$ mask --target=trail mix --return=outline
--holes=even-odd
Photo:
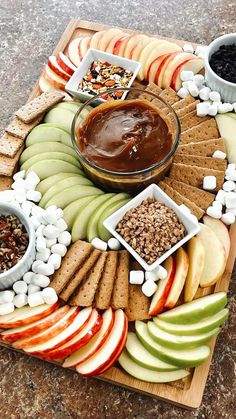
[[[17,264],[24,255],[28,246],[29,241],[28,234],[24,226],[16,216],[12,215],[1,215],[0,218],[0,273],[5,272]]]
[[[164,203],[157,201],[153,198],[150,197],[145,200],[137,207],[129,210],[118,224],[116,230],[133,249],[149,264],[153,263],[185,236],[185,226],[180,222],[175,213],[172,209],[167,207]]]
[[[88,72],[87,73],[79,84],[79,89],[83,91],[92,95],[96,95],[101,93],[105,93],[101,98],[108,100],[115,99],[119,99],[123,94],[123,92],[106,93],[109,88],[116,88],[127,87],[133,75],[131,71],[125,69],[119,66],[116,66],[105,61],[98,60],[92,62]]]

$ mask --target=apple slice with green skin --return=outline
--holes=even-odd
[[[227,259],[224,247],[222,243],[218,238],[214,231],[205,224],[199,223],[200,228],[201,227],[200,231],[197,236],[201,240],[205,250],[205,256],[204,265],[202,273],[200,280],[200,287],[208,287],[215,284],[221,277],[225,269]]]
[[[217,292],[217,293],[201,297],[190,302],[183,304],[168,311],[164,313],[161,313],[158,317],[162,320],[170,323],[177,324],[187,324],[196,323],[205,318],[215,314],[224,308],[227,303],[227,297],[225,292]]]
[[[73,321],[77,314],[78,314],[79,310],[77,307],[72,307],[64,313],[63,317],[58,320],[45,330],[41,331],[38,333],[33,335],[26,338],[22,338],[18,340],[13,343],[13,346],[18,349],[25,349],[32,346],[41,344],[50,339],[56,336],[68,327]]]
[[[187,276],[185,283],[184,292],[184,301],[189,302],[193,300],[199,286],[204,266],[205,256],[205,249],[200,238],[198,237],[194,237],[189,240],[188,245],[188,250],[187,248],[189,259],[189,268]]]
[[[65,313],[69,311],[70,307],[67,305],[59,308],[47,316],[39,320],[21,327],[14,328],[1,332],[0,335],[1,339],[6,342],[12,343],[19,340],[19,339],[23,339],[31,337],[49,328],[63,317]]]
[[[153,295],[149,310],[149,314],[150,316],[154,316],[161,312],[164,308],[165,303],[166,301],[173,282],[175,274],[176,268],[176,263],[173,257],[169,256],[165,261],[163,265],[164,267],[167,271],[167,276],[165,279],[161,279],[158,283],[158,288],[154,295]]]
[[[102,324],[102,317],[96,309],[93,309],[91,316],[87,323],[78,334],[77,334],[69,341],[63,345],[47,353],[45,356],[46,359],[49,360],[64,358],[71,355],[74,352],[78,350],[88,343],[93,337],[93,336],[97,334],[101,328]]]
[[[68,48],[68,52],[69,58],[73,65],[74,64],[77,68],[80,63],[79,50],[79,45],[81,41],[84,38],[80,37],[71,41]]]
[[[5,329],[20,327],[34,322],[43,318],[47,316],[56,310],[60,305],[58,301],[56,303],[51,305],[45,304],[38,306],[34,307],[24,306],[25,307],[15,309],[14,312],[4,315],[0,315],[0,328]]]
[[[94,33],[91,39],[90,46],[90,48],[99,49],[99,44],[100,40],[103,36],[106,31],[104,29],[103,31],[99,31]]]
[[[98,233],[98,237],[107,242],[112,236],[110,232],[107,230],[103,224],[104,220],[110,216],[112,214],[123,206],[128,202],[129,202],[131,198],[126,198],[128,199],[121,200],[112,204],[112,205],[105,209],[103,213],[99,218],[97,226]]]
[[[169,364],[160,360],[157,356],[153,356],[142,344],[135,333],[129,332],[126,344],[126,349],[129,355],[133,360],[136,363],[145,368],[156,371],[173,371],[179,368],[175,365]]]
[[[204,63],[203,59],[199,58],[194,58],[179,66],[177,68],[173,74],[171,81],[171,85],[170,87],[176,91],[178,91],[182,86],[182,81],[180,77],[181,72],[184,71],[191,71],[195,74],[194,75],[200,72],[204,67]]]
[[[47,191],[47,190],[53,186],[56,183],[60,181],[70,177],[74,175],[70,173],[58,173],[58,174],[48,177],[42,181],[37,185],[36,190],[40,192],[43,196]],[[78,174],[78,176],[83,176],[80,174]],[[74,176],[76,176],[75,174]]]
[[[217,219],[215,219],[207,215],[206,214],[203,218],[203,223],[214,231],[214,232],[222,243],[224,247],[226,255],[226,259],[227,259],[229,254],[230,248],[230,239],[229,232],[227,228],[223,222]]]
[[[64,361],[63,367],[68,368],[74,367],[74,366],[78,365],[86,360],[97,352],[97,350],[101,348],[110,333],[114,323],[114,312],[110,306],[102,315],[102,325],[100,329],[96,335],[92,337],[92,339],[85,345],[75,352]]]
[[[65,190],[56,194],[48,201],[45,207],[46,208],[52,205],[56,205],[58,208],[62,208],[63,209],[72,202],[78,199],[86,196],[95,195],[105,195],[102,190],[99,189],[93,186],[79,186],[75,185],[64,189]]]
[[[81,174],[81,176],[83,172],[77,167],[67,162],[61,161],[63,160],[47,159],[49,160],[40,161],[34,164],[27,170],[26,175],[32,171],[34,171],[39,176],[40,180],[43,180],[51,176],[61,173],[68,173]]]
[[[103,51],[107,51],[106,50],[111,40],[116,36],[121,36],[123,35],[123,31],[119,29],[114,28],[110,28],[112,29],[107,30],[102,34],[104,35],[100,38],[99,45],[99,49]]]
[[[76,175],[76,176],[69,177],[56,183],[56,184],[49,189],[47,191],[43,196],[38,205],[43,208],[44,208],[49,200],[55,195],[67,188],[76,185],[80,186],[85,185],[92,185],[93,187],[93,183],[90,180],[83,176]]]
[[[67,56],[61,52],[59,52],[59,53],[56,57],[57,62],[62,69],[71,76],[73,75],[76,69],[76,67],[75,67]]]
[[[53,107],[55,110],[55,108],[58,109],[62,109],[60,108],[68,110],[74,113],[75,115],[76,113],[80,108],[83,104],[81,103],[76,104],[75,102],[71,102],[67,101],[69,102],[62,102]]]
[[[146,324],[140,321],[135,321],[135,329],[138,337],[149,352],[161,359],[162,361],[170,363],[182,368],[190,368],[195,367],[201,364],[209,357],[210,353],[210,348],[204,345],[197,348],[193,348],[184,350],[179,350],[171,349],[159,344],[152,339],[148,331],[148,328]]]
[[[154,323],[160,328],[169,333],[176,335],[184,336],[195,335],[209,332],[218,327],[228,318],[229,311],[226,307],[214,315],[207,318],[203,319],[197,323],[193,323],[188,325],[184,324],[174,324],[166,322],[160,319],[159,316],[153,318]]]
[[[170,289],[167,299],[165,303],[164,308],[169,309],[173,308],[176,305],[184,286],[188,272],[189,266],[189,260],[187,252],[186,252],[182,247],[177,250],[175,257],[176,265],[176,269],[173,282]]]
[[[65,207],[64,209],[64,213],[63,217],[68,226],[68,230],[71,231],[72,227],[77,215],[82,208],[83,208],[97,196],[95,195],[91,195],[93,196],[84,197],[72,202],[72,203]]]
[[[71,76],[62,69],[58,63],[56,59],[56,56],[50,56],[47,64],[51,70],[66,81],[70,81],[69,80]]]
[[[190,53],[180,52],[181,53],[175,55],[171,61],[171,58],[166,67],[163,75],[161,88],[166,88],[170,87],[172,78],[175,71],[180,65],[185,63],[192,59],[196,58],[196,56],[195,55]]]
[[[166,55],[166,54],[175,52],[183,50],[181,48],[181,47],[176,44],[175,43],[162,40],[159,45],[159,47],[155,49],[151,52],[150,53],[146,61],[144,68],[144,75],[145,79],[147,79],[148,71],[152,62],[162,55]]]
[[[50,123],[59,124],[66,128],[66,130],[71,131],[71,128],[72,122],[74,118],[74,113],[69,110],[58,108],[55,107],[48,111],[44,119],[45,124],[46,123]]]
[[[26,171],[34,164],[40,161],[44,161],[50,159],[57,160],[61,160],[69,163],[80,169],[81,167],[79,160],[78,160],[74,157],[65,153],[59,152],[44,152],[46,153],[41,153],[30,158],[30,159],[23,163],[22,167],[21,165],[21,170],[26,170]]]
[[[47,124],[41,124],[34,128],[27,137],[26,142],[26,147],[28,147],[37,143],[42,143],[49,142],[53,142],[53,141],[65,144],[67,146],[72,147],[71,138],[70,139],[70,134],[63,129],[55,126],[56,125],[52,126]]]
[[[139,380],[144,381],[151,383],[163,383],[176,381],[182,379],[186,377],[191,373],[183,369],[178,369],[175,371],[167,371],[167,372],[148,369],[141,366],[137,363],[131,358],[126,350],[124,350],[118,360],[122,368],[129,374]]]
[[[217,123],[220,134],[220,136],[224,139],[226,147],[227,154],[227,158],[229,162],[229,163],[233,163],[236,164],[236,119],[232,116],[231,112],[230,114],[226,113],[227,114],[217,114],[215,118]]]
[[[43,148],[41,143],[37,143],[25,149],[21,155],[20,160],[20,165],[36,155],[46,152],[60,152],[65,153],[75,158],[77,158],[77,154],[76,153],[72,148],[65,145],[59,142],[45,142],[43,146]]]

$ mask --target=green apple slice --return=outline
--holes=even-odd
[[[170,371],[166,372],[162,371],[156,371],[145,368],[141,366],[136,363],[129,357],[128,353],[125,349],[120,356],[118,360],[119,363],[126,372],[132,376],[142,381],[146,381],[152,383],[163,383],[176,381],[182,379],[186,377],[190,374],[188,371],[181,369],[174,371]]]
[[[216,328],[211,331],[201,334],[197,335],[187,336],[182,335],[182,336],[172,334],[165,331],[160,328],[153,322],[149,321],[147,325],[148,327],[148,331],[153,340],[162,345],[168,348],[173,349],[181,349],[194,348],[204,344],[210,341],[214,337],[218,335],[220,331],[220,328]]]
[[[126,349],[129,355],[136,363],[145,368],[157,371],[173,371],[179,368],[175,365],[164,362],[157,357],[152,355],[142,344],[137,337],[136,333],[129,332],[126,344]]]
[[[38,191],[43,195],[47,192],[47,190],[53,186],[56,183],[64,179],[68,178],[72,176],[76,176],[75,174],[73,175],[73,173],[59,173],[52,176],[50,176],[41,181],[37,186],[36,189]],[[82,176],[82,174],[78,174],[78,176]],[[83,175],[84,177],[84,174]]]
[[[116,211],[119,209],[128,202],[132,199],[127,197],[127,199],[123,199],[117,202],[113,203],[110,207],[105,210],[103,214],[99,218],[97,227],[98,229],[98,235],[102,240],[107,241],[108,241],[110,237],[112,237],[111,233],[105,228],[103,224],[104,220],[114,213]]]
[[[52,205],[56,205],[58,208],[62,208],[63,209],[72,202],[78,199],[86,196],[95,195],[104,195],[103,191],[95,187],[91,186],[83,186],[76,185],[69,187],[58,193],[51,198],[47,203],[45,207],[47,208],[48,207]]]
[[[81,168],[81,166],[78,160],[74,157],[65,153],[57,152],[44,152],[46,153],[41,153],[30,158],[30,159],[23,163],[22,167],[21,165],[21,170],[28,170],[31,166],[39,161],[44,161],[50,159],[57,160],[61,160],[69,163],[79,168]]]
[[[147,325],[140,321],[135,321],[135,327],[138,337],[149,352],[161,359],[162,361],[170,363],[180,367],[189,368],[198,366],[206,360],[210,354],[210,350],[208,346],[201,346],[194,348],[183,350],[177,350],[168,348],[154,341],[149,334]]]
[[[52,142],[52,141],[59,142],[60,142],[72,148],[72,144],[70,134],[63,129],[56,126],[52,126],[47,124],[40,124],[33,129],[27,137],[25,145],[28,147],[37,143]]]
[[[60,192],[62,192],[67,188],[76,185],[89,185],[93,186],[93,184],[90,180],[83,176],[75,175],[76,176],[72,176],[60,181],[55,184],[49,189],[47,191],[43,196],[40,202],[39,201],[39,206],[43,208],[45,207],[47,203],[52,197]]]
[[[153,318],[154,323],[160,328],[165,331],[172,334],[177,335],[184,335],[186,336],[191,335],[195,335],[204,333],[208,332],[221,325],[227,319],[229,311],[227,308],[225,308],[214,315],[205,319],[201,320],[200,322],[187,325],[185,324],[174,324],[166,322],[160,319],[159,316]]]
[[[81,174],[82,172],[79,168],[67,162],[60,160],[51,159],[49,160],[40,161],[34,164],[27,170],[26,174],[27,174],[32,171],[36,172],[41,180],[42,180],[54,175],[65,172],[66,173],[70,173]]]
[[[80,108],[83,104],[82,103],[68,102],[64,101],[66,102],[62,102],[54,106],[53,109],[57,108],[58,109],[65,109],[70,111],[74,113],[75,114]]]
[[[64,213],[63,217],[67,224],[69,232],[70,231],[71,231],[73,224],[77,215],[82,208],[83,208],[97,196],[95,195],[91,195],[93,196],[84,197],[77,200],[73,202],[64,208]]]
[[[220,134],[220,136],[224,139],[226,147],[227,153],[227,158],[230,163],[236,163],[236,119],[228,114],[219,114],[215,116]]]
[[[217,293],[205,296],[179,306],[163,313],[158,316],[161,320],[172,323],[177,324],[183,323],[184,324],[188,324],[197,322],[205,318],[215,314],[224,308],[227,303],[227,297],[225,292],[217,292]]]
[[[63,108],[54,108],[47,112],[47,113],[44,119],[45,124],[46,123],[50,123],[59,124],[66,128],[66,130],[70,131],[71,129],[72,122],[74,118],[75,114],[71,111]]]
[[[30,146],[24,150],[20,157],[20,165],[24,163],[28,160],[36,155],[47,152],[60,152],[68,154],[72,156],[77,159],[78,159],[77,153],[72,149],[72,147],[67,146],[62,143],[58,142],[46,142],[42,145],[41,143],[37,143],[33,145]]]
[[[79,239],[81,239],[81,240],[86,238],[87,227],[90,217],[97,208],[106,201],[114,195],[112,194],[103,194],[105,195],[98,196],[79,211],[76,217],[72,227],[72,241],[74,242]]]

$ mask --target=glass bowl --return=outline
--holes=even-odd
[[[93,162],[88,160],[81,152],[78,145],[79,135],[79,131],[86,123],[88,115],[87,106],[98,107],[105,102],[101,97],[105,94],[100,94],[85,102],[75,115],[72,125],[72,140],[73,146],[77,153],[84,170],[93,181],[104,189],[110,191],[125,191],[131,193],[136,193],[141,191],[152,183],[158,183],[165,175],[168,171],[172,162],[176,150],[180,140],[180,126],[178,118],[175,112],[171,106],[156,94],[137,88],[119,88],[115,89],[109,89],[109,95],[119,93],[121,97],[124,91],[128,91],[126,99],[151,101],[151,104],[157,108],[159,114],[166,123],[172,138],[172,145],[169,151],[161,161],[146,168],[141,170],[125,172],[109,170],[98,166]]]

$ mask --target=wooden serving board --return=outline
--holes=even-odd
[[[205,363],[194,369],[190,377],[176,383],[162,384],[154,384],[141,381],[134,378],[117,366],[112,368],[97,378],[147,395],[163,400],[167,401],[182,407],[194,409],[200,406],[208,374],[216,339],[210,343],[211,351],[211,355]],[[109,29],[109,26],[93,22],[72,19],[64,32],[53,53],[55,55],[62,51],[66,53],[70,41],[79,36],[91,35],[95,32],[100,30]],[[231,247],[225,271],[222,278],[215,286],[198,291],[198,297],[219,291],[227,291],[229,284],[236,256],[236,222],[230,229]],[[29,98],[29,101],[41,93],[37,82]],[[157,36],[157,37],[173,41],[182,46],[186,41],[179,40]],[[14,350],[10,345],[0,342],[1,345]],[[135,33],[135,31],[121,28],[126,32],[131,33]]]

